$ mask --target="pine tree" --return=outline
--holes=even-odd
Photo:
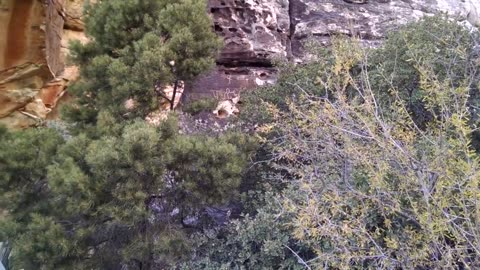
[[[118,269],[125,267],[132,269],[153,269],[157,267],[167,267],[186,255],[189,248],[188,232],[182,224],[183,217],[199,213],[205,206],[226,202],[233,199],[237,194],[251,149],[245,148],[252,143],[246,136],[229,134],[218,137],[204,137],[177,135],[176,126],[173,116],[159,128],[152,127],[142,121],[124,125],[116,135],[105,135],[93,140],[84,134],[77,135],[65,142],[57,133],[49,129],[34,130],[12,133],[1,131],[0,154],[1,168],[0,187],[3,195],[0,201],[0,209],[6,211],[6,218],[0,222],[0,240],[8,240],[12,247],[12,265],[17,268],[34,269]]]
[[[200,12],[206,9],[206,1],[183,0],[179,1],[165,0],[158,1],[150,0],[117,0],[113,1],[101,1],[86,8],[86,23],[87,35],[93,40],[84,46],[77,42],[72,45],[72,61],[81,66],[81,79],[69,89],[77,98],[77,103],[64,109],[64,116],[80,126],[91,126],[95,124],[100,111],[107,110],[117,119],[132,119],[139,116],[144,117],[148,112],[157,109],[161,100],[167,99],[173,109],[173,97],[167,97],[161,89],[173,84],[176,91],[180,81],[187,81],[214,66],[214,58],[221,45],[220,38],[213,33],[211,20],[207,12]],[[125,105],[126,100],[131,100],[135,108],[129,110]]]
[[[213,65],[215,53],[220,46],[219,38],[212,32],[210,19],[207,14],[205,1],[110,0],[98,2],[86,8],[86,30],[92,41],[86,45],[72,44],[72,60],[81,67],[81,78],[70,89],[75,96],[75,103],[67,107],[64,115],[72,124],[65,137],[53,129],[34,129],[23,132],[11,133],[0,127],[0,209],[3,217],[0,223],[0,241],[8,241],[12,248],[12,266],[19,269],[148,269],[167,268],[187,254],[189,247],[189,233],[181,223],[184,216],[197,213],[208,204],[226,202],[237,195],[250,152],[255,149],[247,147],[253,142],[243,135],[228,135],[216,137],[179,135],[176,119],[172,116],[158,128],[147,125],[142,119],[149,111],[157,108],[164,93],[157,91],[167,85],[190,80]],[[132,110],[126,109],[124,102],[132,98],[137,106]]]

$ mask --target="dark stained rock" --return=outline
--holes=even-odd
[[[302,62],[308,59],[304,52],[304,42],[311,38],[329,46],[331,37],[337,35],[358,36],[366,46],[377,46],[382,42],[387,32],[409,22],[417,20],[423,16],[428,16],[441,12],[447,12],[458,20],[468,24],[480,26],[480,1],[474,0],[209,0],[208,7],[214,21],[214,30],[223,37],[225,46],[217,59],[218,65],[216,69],[187,86],[185,101],[213,95],[225,99],[231,98],[241,90],[254,88],[265,82],[275,82],[276,73],[271,64],[272,57],[286,57],[297,62]]]
[[[229,68],[222,66],[218,66],[213,71],[200,77],[193,82],[187,85],[186,92],[183,98],[183,102],[206,97],[215,97],[221,100],[231,99],[237,96],[241,90],[250,89],[261,86],[274,83],[276,80],[276,69],[271,67],[250,67],[252,66],[234,67]]]
[[[288,11],[288,1],[242,0],[208,0],[209,11],[212,15],[214,22],[214,29],[216,33],[223,37],[225,46],[217,60],[221,65],[238,66],[258,65],[271,66],[270,59],[273,55],[286,55],[286,46],[290,23]]]

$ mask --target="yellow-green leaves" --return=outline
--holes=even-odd
[[[277,166],[289,172],[287,178],[293,186],[288,194],[297,193],[295,199],[285,196],[288,213],[294,216],[291,224],[294,228],[292,235],[297,241],[316,251],[316,260],[324,262],[311,265],[355,269],[373,268],[388,269],[397,267],[409,269],[417,268],[456,268],[455,258],[462,258],[464,264],[471,266],[476,264],[466,262],[465,250],[472,250],[470,255],[479,258],[480,236],[478,155],[471,146],[472,126],[471,103],[473,82],[478,81],[476,71],[459,68],[468,49],[451,48],[444,41],[439,44],[422,44],[422,34],[410,29],[399,39],[407,44],[397,51],[398,55],[378,55],[385,64],[372,74],[368,69],[368,54],[353,41],[334,39],[332,50],[334,58],[327,75],[315,78],[316,86],[329,89],[328,97],[299,93],[286,110],[275,111],[274,129],[281,133],[273,147]],[[397,57],[408,69],[398,70],[390,65],[391,57]],[[428,50],[438,45],[447,53],[446,60]],[[399,84],[399,78],[412,81],[408,84]],[[456,55],[458,62],[448,56]],[[293,81],[292,87],[300,83]],[[329,70],[319,66],[319,70]],[[391,74],[383,73],[390,69]]]

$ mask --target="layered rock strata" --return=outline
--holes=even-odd
[[[444,12],[469,26],[480,27],[480,1],[476,0],[209,0],[209,12],[213,15],[215,31],[225,39],[225,47],[218,58],[218,65],[215,70],[199,79],[188,88],[186,92],[190,97],[195,98],[207,95],[215,95],[220,91],[230,99],[229,93],[237,93],[242,90],[271,83],[276,77],[275,71],[272,67],[271,59],[276,57],[287,58],[296,62],[304,62],[307,58],[303,45],[307,39],[313,39],[327,45],[333,35],[359,36],[366,45],[378,45],[384,39],[387,32],[409,22],[417,20],[422,17]]]
[[[58,99],[62,97],[67,83],[76,77],[78,73],[74,68],[65,66],[66,45],[69,39],[85,39],[82,31],[77,34],[69,34],[70,29],[65,27],[73,25],[76,30],[83,30],[80,16],[83,5],[83,0],[75,2],[81,2],[81,8],[71,0],[0,0],[0,123],[12,128],[22,128],[38,124],[46,119],[47,115],[55,106]],[[80,11],[71,8],[80,8]]]
[[[401,25],[438,12],[447,12],[454,18],[471,27],[480,27],[480,0],[208,0],[208,9],[214,21],[213,27],[216,33],[224,38],[225,47],[217,58],[217,67],[209,73],[186,85],[183,101],[209,96],[214,96],[223,99],[233,99],[241,90],[274,83],[277,75],[272,63],[273,58],[285,58],[299,63],[306,60],[303,43],[311,37],[327,45],[332,35],[360,36],[366,45],[377,45],[384,39],[387,32]],[[11,127],[24,127],[33,125],[56,112],[51,112],[65,92],[65,86],[78,75],[77,67],[65,66],[65,58],[68,53],[68,44],[70,40],[88,41],[83,32],[82,11],[85,0],[0,0],[0,122]]]
[[[288,0],[208,0],[208,9],[213,19],[215,32],[224,39],[224,47],[217,59],[217,67],[211,72],[200,77],[194,82],[187,86],[184,101],[209,96],[214,96],[221,99],[226,100],[236,97],[241,90],[254,88],[258,86],[273,83],[276,79],[276,72],[272,65],[272,57],[287,57],[289,53],[285,49],[289,47],[290,23],[289,4]]]

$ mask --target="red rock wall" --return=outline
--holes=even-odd
[[[0,67],[1,70],[21,65],[26,62],[35,62],[40,63],[46,61],[43,52],[37,48],[45,48],[45,33],[41,28],[45,21],[44,8],[40,1],[32,0],[8,0],[3,2],[4,7],[2,13],[4,13],[2,17],[2,25],[6,26],[2,31],[2,36],[6,37],[5,43],[2,52]]]
[[[62,38],[51,30],[55,27],[51,24],[57,21],[60,16],[57,12],[51,12],[55,7],[51,4],[46,4],[40,0],[5,0],[0,3],[0,36],[2,41],[0,45],[0,118],[0,122],[12,127],[30,125],[37,120],[20,112],[31,102],[35,102],[35,97],[45,83],[54,78],[55,74],[63,70],[63,65],[56,55],[47,56],[52,50],[51,44],[59,43]],[[39,115],[45,115],[43,110]]]
[[[75,77],[77,73],[73,67],[65,67],[65,43],[70,39],[85,39],[83,33],[79,35],[68,33],[64,34],[66,22],[66,18],[74,18],[78,15],[66,16],[70,10],[65,7],[71,7],[73,0],[1,0],[0,5],[0,123],[12,128],[23,128],[41,123],[55,105],[57,101],[63,94],[67,82]],[[84,24],[78,23],[72,23],[67,20],[70,26],[75,25],[77,29]],[[80,6],[83,6],[83,0],[75,0],[81,2]],[[76,10],[73,14],[78,14]]]

